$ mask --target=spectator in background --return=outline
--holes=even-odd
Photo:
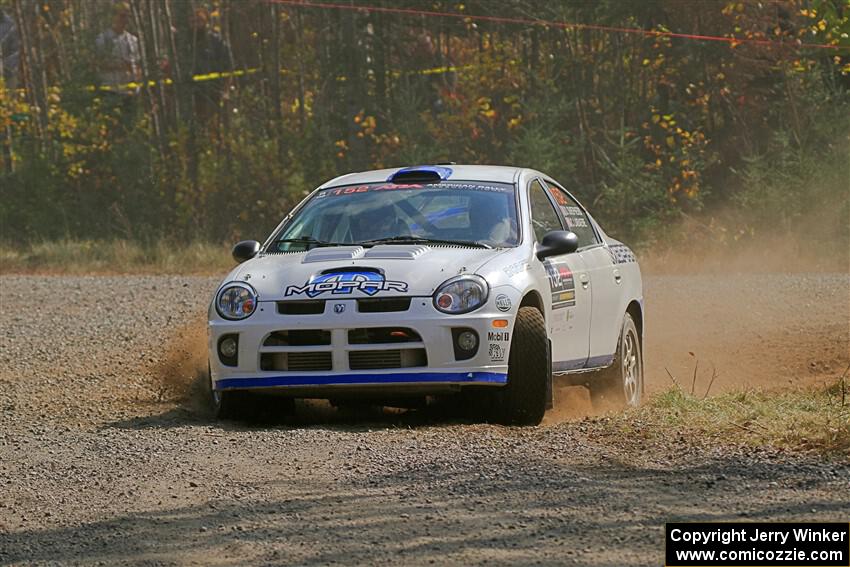
[[[99,58],[98,67],[101,82],[113,92],[125,95],[131,95],[136,93],[139,89],[121,87],[129,83],[137,82],[141,79],[140,64],[140,55],[138,38],[126,30],[130,17],[130,9],[128,4],[124,2],[117,2],[112,9],[112,22],[111,27],[100,34],[95,40]]]
[[[3,79],[7,88],[12,89],[17,88],[18,72],[20,52],[20,43],[16,26],[14,20],[4,11],[0,11],[0,75]]]
[[[192,67],[192,75],[207,75],[211,73],[231,71],[233,67],[228,47],[220,35],[209,27],[210,13],[204,8],[197,8],[190,14],[189,29],[192,35]],[[218,107],[223,93],[229,87],[230,79],[211,79],[205,80],[201,79],[194,82],[194,101],[197,114],[203,121],[214,115]]]
[[[408,60],[413,66],[407,77],[408,86],[418,90],[429,102],[433,111],[438,112],[444,110],[444,98],[452,96],[455,91],[456,83],[456,76],[454,72],[449,70],[452,66],[452,62],[445,56],[428,31],[422,30],[417,34],[412,46]]]
[[[209,27],[209,20],[210,16],[208,10],[204,8],[197,8],[191,13],[189,27],[193,35],[192,39],[193,51],[193,74],[200,75],[216,72],[229,71],[232,67],[227,46],[221,36]]]

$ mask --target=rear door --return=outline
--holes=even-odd
[[[546,273],[550,295],[544,299],[550,306],[546,320],[552,342],[552,356],[553,372],[561,372],[585,367],[589,352],[591,303],[591,291],[584,261],[578,253],[548,257],[543,263]],[[540,242],[545,234],[553,230],[564,230],[563,222],[554,201],[540,180],[534,179],[529,186],[529,196],[532,226],[536,241]]]
[[[587,367],[607,366],[611,362],[615,351],[623,315],[621,311],[622,275],[584,208],[564,188],[547,178],[546,182],[562,216],[567,229],[575,233],[579,240],[578,253],[585,265],[592,289],[592,303],[590,327],[590,350]]]

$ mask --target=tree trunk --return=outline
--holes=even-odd
[[[269,7],[272,24],[272,35],[270,65],[269,69],[271,90],[271,101],[274,106],[272,114],[274,122],[273,130],[275,138],[279,163],[283,163],[286,154],[285,150],[283,129],[284,127],[282,107],[281,84],[281,63],[280,59],[281,47],[280,12],[279,4],[273,2]]]

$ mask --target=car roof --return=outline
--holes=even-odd
[[[450,169],[451,173],[447,180],[470,181],[484,181],[506,183],[512,183],[516,181],[523,168],[508,166],[484,165],[447,165],[438,166]],[[346,174],[335,178],[323,184],[320,189],[336,186],[366,183],[384,182],[401,169],[411,169],[418,166],[405,166],[407,167],[391,168]],[[421,165],[425,167],[435,167],[432,165]]]

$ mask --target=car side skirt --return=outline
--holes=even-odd
[[[610,355],[598,356],[580,360],[553,362],[553,372],[555,375],[571,373],[578,373],[594,371],[603,369],[611,365],[614,360],[614,354]]]
[[[559,385],[565,386],[574,385],[585,385],[588,381],[588,375],[610,367],[614,360],[614,354],[604,356],[592,357],[580,366],[576,364],[576,361],[568,362],[553,363],[553,375]]]

